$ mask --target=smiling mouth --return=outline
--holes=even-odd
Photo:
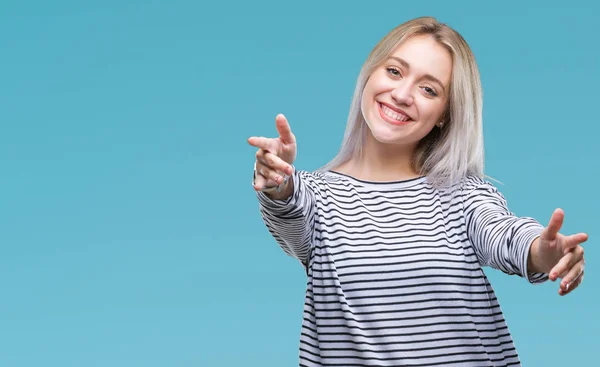
[[[380,111],[380,113],[384,119],[392,123],[397,124],[404,124],[413,121],[410,117],[402,113],[400,113],[392,109],[381,103],[378,103]]]

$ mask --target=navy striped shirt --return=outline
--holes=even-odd
[[[521,277],[532,283],[547,281],[547,274],[527,274],[527,259],[531,243],[544,229],[535,219],[515,216],[509,210],[505,199],[491,183],[471,175],[449,189],[435,189],[425,177],[395,182],[368,182],[335,172],[311,172],[295,170],[293,174],[294,192],[288,200],[272,200],[263,193],[257,193],[261,215],[269,231],[285,253],[299,260],[306,270],[307,284],[299,351],[299,366],[432,366],[449,365],[472,366],[520,366],[519,358],[494,292],[481,267],[487,266]]]

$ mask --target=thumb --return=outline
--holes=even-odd
[[[559,208],[554,211],[549,221],[548,225],[541,236],[545,240],[554,240],[557,236],[557,235],[561,228],[564,220],[564,214],[563,210]]]
[[[280,140],[285,144],[295,144],[296,142],[287,119],[283,114],[278,114],[276,118],[276,127],[280,136]]]

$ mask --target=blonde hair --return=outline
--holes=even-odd
[[[443,116],[444,120],[444,129],[434,128],[418,145],[413,158],[413,166],[420,173],[427,176],[430,182],[438,187],[453,185],[467,175],[483,176],[484,157],[482,123],[482,91],[479,72],[474,56],[469,46],[460,34],[448,26],[439,22],[434,17],[420,17],[401,24],[388,33],[374,48],[361,69],[353,96],[346,129],[340,152],[320,170],[330,170],[354,157],[360,157],[367,133],[368,127],[364,119],[361,109],[362,92],[372,72],[388,59],[397,48],[410,37],[420,35],[429,35],[448,50],[453,59],[453,66],[448,106]]]

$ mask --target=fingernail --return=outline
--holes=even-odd
[[[571,283],[567,283],[566,285],[566,289],[568,292],[570,284]]]

